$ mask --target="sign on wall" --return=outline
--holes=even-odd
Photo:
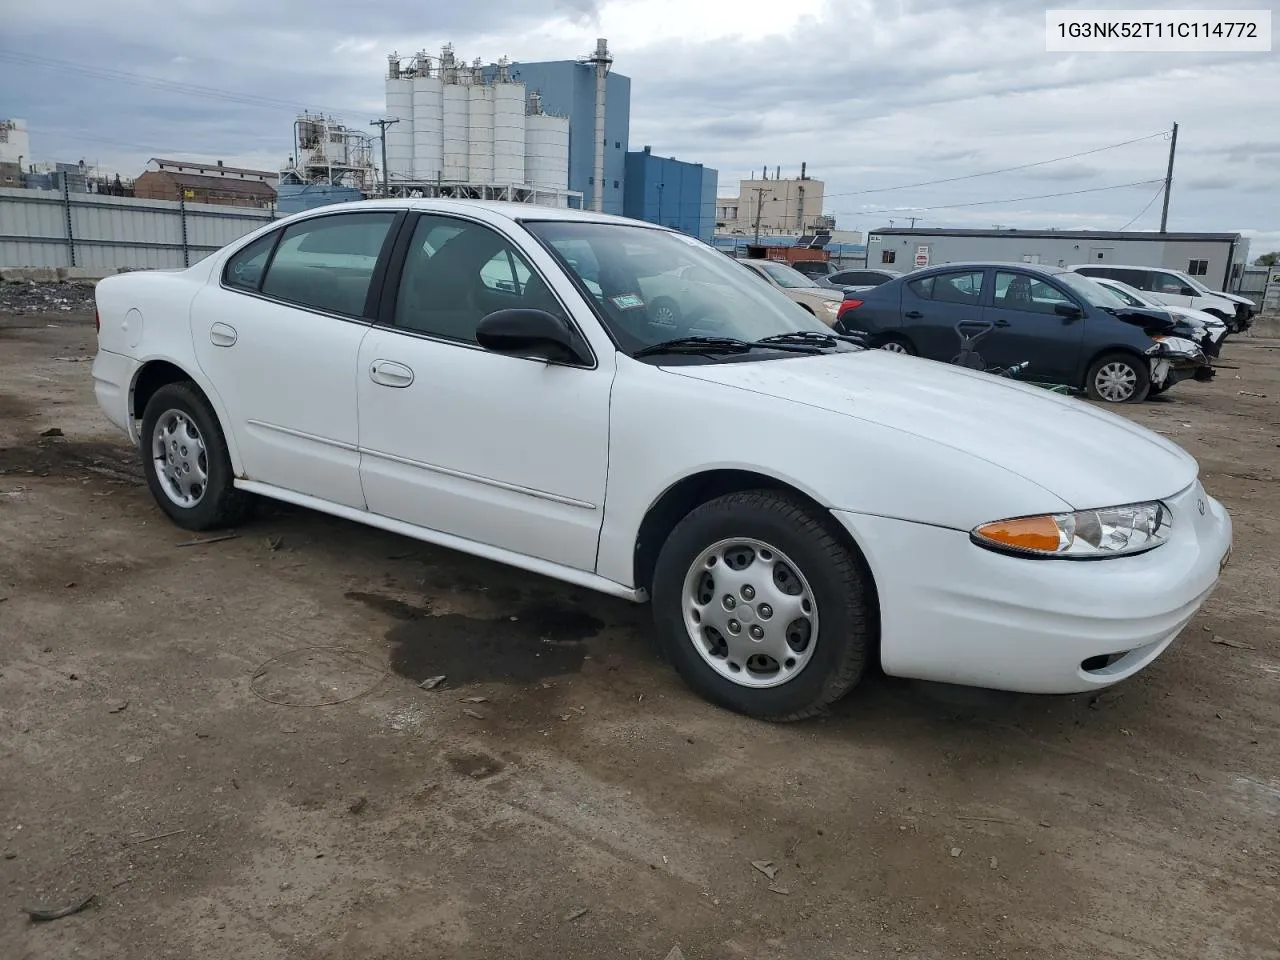
[[[917,268],[929,266],[930,258],[930,249],[928,245],[918,245],[916,250],[915,259],[915,265]]]

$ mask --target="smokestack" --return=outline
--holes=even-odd
[[[612,60],[609,54],[606,39],[597,39],[597,44],[594,54],[589,60],[594,64],[596,74],[595,133],[593,210],[603,212],[604,187],[605,183],[604,172],[606,86],[606,80]]]
[[[776,169],[776,173],[775,178],[780,180],[780,165],[778,165]]]
[[[801,181],[807,179],[806,173],[807,162],[802,162],[800,177]]]

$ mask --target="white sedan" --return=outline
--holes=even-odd
[[[1087,403],[986,374],[878,350],[863,350],[708,246],[673,231],[629,220],[555,208],[441,200],[384,200],[327,206],[269,224],[185,270],[111,276],[97,285],[99,348],[92,371],[104,414],[138,444],[152,495],[175,524],[198,531],[241,522],[254,495],[286,501],[640,602],[651,601],[661,645],[687,683],[716,704],[775,721],[810,716],[849,692],[873,661],[891,675],[1048,694],[1096,690],[1135,674],[1165,650],[1213,590],[1230,551],[1231,519],[1199,483],[1197,462],[1167,439]],[[683,270],[688,283],[666,287],[677,308],[657,316],[645,301],[645,280]]]

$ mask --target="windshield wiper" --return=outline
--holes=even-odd
[[[837,334],[818,331],[793,331],[769,336],[753,341],[753,345],[788,345],[834,347],[841,342],[846,342],[861,346],[865,346],[867,342],[864,337]]]
[[[642,348],[631,354],[635,358],[663,354],[727,354],[748,352],[752,347],[750,343],[736,338],[707,336],[687,336],[663,341]]]

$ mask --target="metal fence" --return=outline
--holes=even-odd
[[[82,267],[92,269],[139,268],[181,268],[195,262],[278,216],[274,210],[223,205],[151,200],[67,191],[0,189],[0,267]]]

